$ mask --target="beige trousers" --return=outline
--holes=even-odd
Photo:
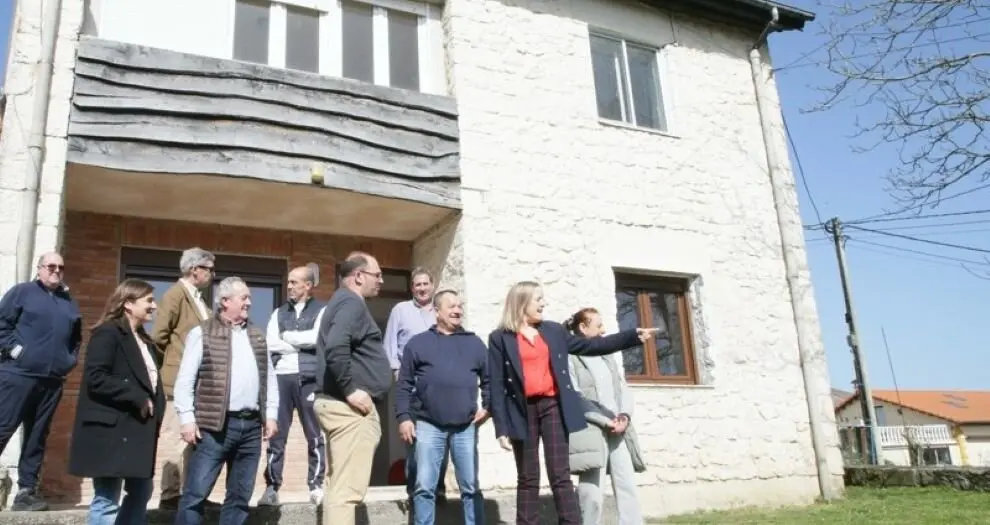
[[[326,495],[323,505],[323,525],[354,525],[356,506],[364,500],[370,484],[372,467],[376,449],[382,437],[380,417],[376,408],[366,415],[360,414],[343,401],[319,397],[314,404],[314,409],[320,424],[327,436],[328,472],[325,487]]]
[[[181,426],[178,416],[171,399],[167,401],[160,434],[158,454],[161,465],[160,469],[161,475],[161,500],[165,501],[180,497],[184,474],[193,448],[182,440],[180,432]]]

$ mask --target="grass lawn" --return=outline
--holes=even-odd
[[[785,508],[773,510],[745,509],[731,511],[703,513],[674,517],[654,523],[692,525],[724,525],[755,524],[793,525],[823,524],[844,525],[883,525],[930,524],[934,525],[983,524],[990,523],[990,494],[975,492],[964,492],[941,488],[905,488],[871,489],[852,487],[847,490],[846,499],[832,504],[822,504],[801,508]]]

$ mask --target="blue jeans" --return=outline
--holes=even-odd
[[[147,525],[147,506],[153,492],[153,480],[149,478],[93,478],[94,496],[89,508],[88,525]],[[121,503],[121,494],[122,488],[125,494]]]
[[[449,453],[454,465],[455,474],[460,490],[465,525],[484,525],[483,500],[478,487],[478,465],[476,425],[472,424],[462,427],[439,427],[421,420],[416,422],[416,439],[415,454],[417,466],[416,486],[414,496],[414,525],[435,525],[436,489],[443,459]]]
[[[219,432],[201,431],[202,439],[195,445],[186,468],[186,475],[174,525],[199,525],[203,523],[204,504],[212,491],[223,466],[227,466],[226,493],[219,520],[219,525],[242,525],[247,521],[249,513],[249,500],[252,495],[261,454],[262,432],[262,419],[242,419],[227,416],[225,428]]]
[[[412,444],[407,446],[407,453],[405,465],[405,471],[407,492],[410,502],[412,502],[415,494],[416,480],[417,476],[415,446],[415,440]],[[438,476],[438,483],[436,489],[436,494],[439,495],[446,493],[445,478],[449,461],[449,455],[444,455],[441,467]]]

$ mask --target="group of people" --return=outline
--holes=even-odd
[[[463,304],[456,290],[435,291],[434,277],[424,268],[412,271],[412,299],[394,307],[383,335],[365,301],[377,295],[384,278],[377,260],[368,253],[352,252],[339,266],[340,285],[326,304],[312,297],[317,276],[311,267],[294,268],[287,277],[288,301],[274,312],[264,328],[250,323],[251,289],[237,276],[221,280],[214,293],[215,311],[206,306],[202,292],[215,281],[214,255],[192,247],[180,258],[181,279],[156,302],[150,283],[126,278],[112,294],[87,343],[70,450],[69,473],[93,481],[90,524],[146,524],[146,510],[153,493],[159,439],[180,439],[186,444],[164,460],[160,507],[176,509],[176,525],[202,524],[205,505],[223,467],[227,469],[226,492],[219,519],[221,525],[245,524],[265,440],[268,444],[264,477],[267,486],[258,505],[279,505],[287,432],[295,413],[301,421],[310,453],[307,477],[311,502],[322,505],[325,525],[353,525],[356,507],[368,492],[374,455],[382,436],[380,407],[396,383],[395,412],[399,435],[407,445],[406,479],[416,525],[433,524],[449,456],[452,461],[466,525],[484,523],[478,476],[477,428],[492,418],[499,445],[513,453],[517,470],[517,524],[539,524],[539,447],[542,443],[559,524],[600,523],[605,473],[610,473],[622,524],[642,524],[633,475],[644,468],[632,424],[632,404],[620,364],[610,355],[654,337],[656,329],[633,329],[605,336],[599,312],[585,307],[563,325],[543,319],[543,289],[535,282],[519,282],[509,289],[499,327],[485,341],[463,327]],[[36,280],[11,287],[0,304],[0,451],[21,423],[25,431],[13,510],[46,510],[36,488],[47,435],[66,375],[75,367],[83,330],[79,309],[64,283],[65,262],[57,252],[41,256]],[[576,492],[571,480],[572,471],[580,477]]]

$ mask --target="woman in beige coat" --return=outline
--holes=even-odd
[[[631,394],[625,380],[624,371],[613,355],[598,357],[584,357],[571,355],[570,360],[570,374],[575,387],[582,395],[588,427],[570,436],[570,465],[572,473],[578,474],[579,482],[577,490],[580,502],[583,525],[598,525],[602,522],[603,488],[606,474],[610,474],[620,525],[643,525],[643,518],[638,501],[635,474],[645,470],[635,433],[631,424],[633,405]],[[592,308],[584,308],[576,313],[565,325],[575,335],[591,338],[601,336],[604,332],[602,321],[598,311]]]

